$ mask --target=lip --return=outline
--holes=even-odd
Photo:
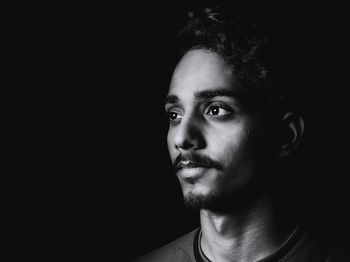
[[[182,179],[186,180],[190,180],[192,181],[196,179],[198,179],[210,168],[203,166],[197,165],[193,163],[189,164],[183,166],[185,167],[180,168],[177,173]]]
[[[190,168],[207,168],[211,167],[202,163],[186,160],[187,161],[183,161],[179,162],[178,167],[179,169]]]

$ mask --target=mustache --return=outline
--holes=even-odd
[[[199,154],[195,153],[190,153],[186,154],[179,154],[176,158],[173,164],[174,171],[176,172],[185,167],[199,167],[214,168],[220,170],[224,169],[223,168],[222,164],[204,155]],[[184,166],[183,162],[190,162]]]

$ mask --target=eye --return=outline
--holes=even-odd
[[[206,109],[205,114],[206,114],[210,116],[216,117],[220,117],[229,116],[232,112],[233,111],[228,108],[220,105],[211,105]]]
[[[168,111],[170,112],[167,112],[169,120],[170,121],[172,122],[181,120],[182,118],[182,117],[179,113],[172,111]]]

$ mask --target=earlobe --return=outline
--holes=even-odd
[[[280,145],[279,156],[282,157],[286,157],[290,155],[297,147],[300,142],[304,132],[304,122],[303,118],[299,115],[295,113],[291,112],[288,112],[283,116],[282,121],[282,132],[284,133],[283,138]]]

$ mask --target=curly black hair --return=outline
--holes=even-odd
[[[277,64],[274,60],[277,56],[275,46],[272,46],[271,33],[268,23],[261,18],[244,16],[229,9],[225,9],[221,7],[211,7],[202,9],[198,11],[189,13],[190,18],[188,22],[178,33],[178,37],[179,59],[188,51],[192,49],[202,48],[207,49],[221,55],[226,62],[231,65],[237,76],[248,88],[255,88],[255,93],[260,99],[262,106],[270,105],[268,108],[272,109],[274,113],[281,113],[292,105],[286,96],[287,90],[281,86],[279,75],[275,72],[279,70]]]

